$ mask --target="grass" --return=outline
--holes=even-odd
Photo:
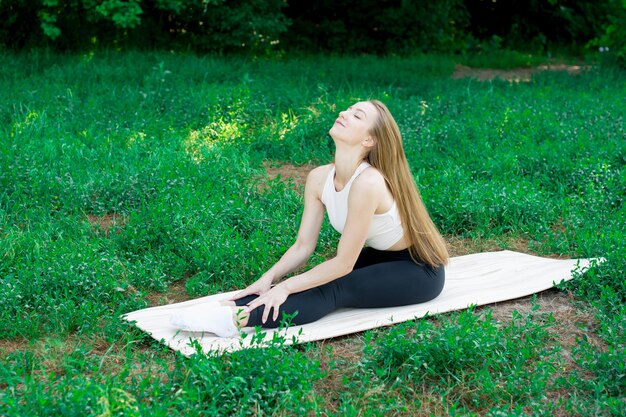
[[[18,54],[1,53],[0,87],[0,415],[355,415],[623,415],[625,410],[624,306],[626,258],[624,195],[626,190],[625,72],[598,66],[573,77],[561,71],[536,74],[528,84],[451,78],[455,62],[449,57],[319,57],[267,60],[248,60],[158,52],[98,52],[76,56],[37,51]],[[118,315],[165,300],[189,298],[243,287],[268,268],[293,241],[301,208],[299,186],[266,175],[266,168],[285,162],[296,166],[328,162],[333,151],[326,133],[338,111],[357,100],[372,97],[386,101],[402,129],[409,162],[434,220],[459,254],[510,247],[549,257],[605,257],[607,261],[560,289],[572,293],[572,301],[562,301],[578,313],[555,320],[548,309],[529,299],[534,308],[496,316],[497,306],[443,315],[329,342],[243,351],[221,357],[198,355],[186,360],[119,319]],[[338,236],[325,224],[313,263],[330,254]]]

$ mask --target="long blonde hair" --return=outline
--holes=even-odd
[[[422,200],[408,165],[402,144],[402,138],[397,124],[386,106],[378,100],[369,100],[376,108],[378,112],[378,117],[370,133],[374,136],[376,143],[365,158],[368,163],[379,170],[384,177],[396,202],[406,237],[410,245],[409,250],[414,261],[427,264],[434,267],[447,264],[449,257],[445,241],[432,221]]]

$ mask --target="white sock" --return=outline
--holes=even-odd
[[[229,306],[223,306],[218,303],[210,305],[206,304],[190,307],[178,313],[170,315],[170,323],[175,327],[185,331],[206,332],[210,332],[215,334],[220,337],[232,337],[238,334],[239,330],[235,324],[232,317],[233,309]]]

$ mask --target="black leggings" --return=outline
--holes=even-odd
[[[443,288],[445,279],[444,266],[434,268],[413,262],[407,250],[399,251],[382,251],[365,247],[360,254],[352,272],[342,277],[320,286],[289,295],[285,302],[279,307],[280,313],[277,320],[273,320],[272,310],[264,325],[261,321],[265,306],[261,305],[250,312],[247,326],[262,326],[266,328],[275,328],[280,325],[282,313],[292,314],[297,313],[290,323],[300,325],[315,321],[337,309],[345,307],[358,308],[377,308],[408,305],[425,302],[433,299],[439,295]],[[259,296],[251,295],[235,301],[239,307],[248,304]]]

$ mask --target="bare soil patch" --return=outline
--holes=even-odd
[[[506,249],[522,253],[529,253],[528,246],[528,240],[520,237],[514,237],[506,239],[461,239],[454,236],[444,236],[445,239],[448,244],[448,250],[451,257],[461,256],[481,252],[492,252]]]
[[[87,220],[91,226],[93,232],[97,233],[101,233],[108,237],[110,232],[113,227],[123,227],[127,220],[127,216],[120,215],[119,213],[108,213],[102,216],[98,216],[91,214],[87,214]]]
[[[521,237],[501,237],[497,239],[474,239],[460,238],[453,236],[444,236],[448,246],[448,250],[451,257],[461,256],[475,253],[507,250],[554,259],[568,259],[568,256],[559,254],[544,254],[538,255],[529,249],[530,242],[527,238]]]
[[[312,164],[300,165],[294,165],[289,163],[279,162],[266,162],[264,165],[265,171],[270,179],[274,179],[280,176],[280,179],[286,182],[293,182],[295,190],[301,190],[304,188],[308,174],[316,166]]]
[[[30,341],[26,339],[20,338],[10,339],[0,340],[0,358],[4,358],[3,357],[17,351],[22,351],[27,350],[28,346],[30,345]]]
[[[483,68],[473,68],[457,64],[451,79],[456,79],[471,78],[480,81],[489,81],[497,78],[512,82],[530,82],[532,75],[547,71],[564,71],[571,75],[576,75],[590,68],[590,66],[561,64],[542,65],[532,68],[518,68],[507,70]]]
[[[319,341],[318,348],[312,351],[314,356],[320,361],[320,367],[326,374],[325,378],[315,382],[315,391],[322,395],[326,408],[336,414],[339,410],[342,393],[348,389],[343,382],[345,376],[353,373],[361,358],[364,344],[361,336],[348,335],[332,339]]]
[[[559,344],[563,349],[562,354],[570,366],[574,365],[570,354],[578,339],[586,335],[592,344],[598,347],[605,345],[596,335],[599,324],[593,312],[582,310],[576,307],[574,298],[572,294],[552,288],[533,295],[512,300],[481,306],[477,311],[490,309],[494,320],[502,322],[511,322],[513,312],[517,311],[523,316],[531,313],[534,305],[538,307],[533,314],[537,316],[553,315],[554,323],[548,330],[557,336]]]
[[[190,300],[191,298],[187,292],[185,288],[185,280],[183,279],[173,283],[169,285],[167,292],[163,292],[153,291],[147,294],[147,298],[149,301],[149,307],[176,303]]]

